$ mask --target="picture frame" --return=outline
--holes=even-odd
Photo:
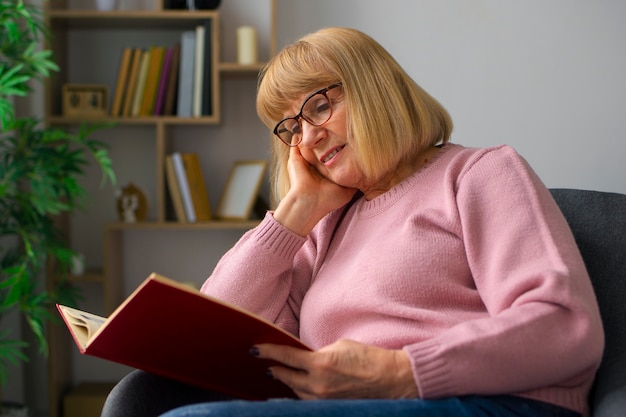
[[[64,84],[62,94],[63,100],[62,104],[63,116],[70,117],[106,117],[108,108],[108,87],[105,85],[89,84]]]
[[[236,161],[232,167],[225,187],[220,198],[216,213],[217,218],[225,220],[248,220],[258,196],[259,191],[267,169],[267,161],[263,160],[251,160],[247,161]]]

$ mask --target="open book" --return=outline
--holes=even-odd
[[[203,294],[188,286],[153,273],[107,318],[102,317],[61,305],[56,305],[81,353],[109,360],[204,388],[251,400],[281,397],[294,397],[294,393],[284,384],[267,376],[267,369],[271,362],[251,356],[248,350],[255,344],[274,343],[311,350],[295,337],[266,320],[235,306]]]

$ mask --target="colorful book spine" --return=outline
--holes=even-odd
[[[197,221],[207,221],[211,220],[211,208],[207,188],[204,179],[198,154],[194,153],[183,153],[182,156],[188,183]]]
[[[195,31],[187,31],[182,33],[181,40],[181,51],[179,71],[179,77],[177,115],[179,117],[192,117],[193,100],[195,57],[195,42],[196,36]]]
[[[163,63],[157,90],[156,99],[153,111],[153,115],[159,115],[163,114],[163,110],[164,108],[166,91],[169,78],[169,75],[171,71],[171,67],[173,48],[167,48],[164,56]]]
[[[209,116],[213,114],[213,65],[212,30],[212,19],[207,19],[204,23],[204,60],[203,73],[202,96],[201,114],[205,116]]]
[[[196,28],[195,61],[194,71],[193,102],[192,113],[193,117],[200,117],[202,114],[202,104],[204,73],[204,58],[205,52],[204,48],[205,38],[205,29],[203,25],[198,25]]]
[[[187,223],[184,206],[176,173],[172,156],[167,154],[166,159],[166,167],[165,165],[166,176],[169,192],[176,217],[179,222]]]
[[[123,105],[120,116],[131,116],[131,111],[138,78],[139,70],[143,52],[142,48],[134,48],[129,72],[129,76],[128,83],[125,90],[124,94]]]
[[[172,58],[171,65],[171,70],[169,76],[167,88],[163,113],[165,115],[174,115],[176,110],[176,100],[177,94],[178,80],[180,61],[180,43],[177,43],[173,48]]]
[[[196,216],[194,206],[191,198],[191,194],[186,174],[181,152],[176,152],[171,155],[176,174],[185,212],[185,217],[188,223],[196,223]]]
[[[135,117],[140,115],[140,113],[146,78],[148,72],[151,52],[150,50],[145,50],[142,54],[136,87],[134,94],[132,106],[131,111],[131,116]]]
[[[148,67],[142,100],[141,102],[140,115],[145,116],[152,115],[156,99],[160,76],[162,69],[165,52],[165,47],[159,46],[152,46],[150,54],[150,59]]]
[[[133,55],[133,51],[131,47],[127,47],[123,49],[120,61],[117,77],[114,99],[112,104],[111,113],[112,116],[120,116],[123,104],[124,92],[127,87],[132,55]]]

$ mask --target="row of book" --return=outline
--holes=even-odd
[[[172,46],[153,46],[149,48],[129,47],[123,48],[118,69],[114,95],[111,107],[111,117],[138,117],[167,115],[182,117],[196,117],[209,116],[213,113],[212,100],[212,56],[211,29],[212,21],[209,19],[192,30],[182,32],[180,42]]]
[[[212,216],[209,198],[199,159],[197,153],[185,153],[175,152],[166,156],[166,163],[165,170],[167,183],[177,220],[184,223],[192,223],[211,220]]]

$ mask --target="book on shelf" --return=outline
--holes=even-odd
[[[193,101],[194,77],[195,63],[195,47],[196,35],[195,31],[184,31],[181,36],[181,50],[180,54],[178,95],[177,100],[177,117],[192,117]]]
[[[133,95],[136,88],[140,65],[142,57],[143,51],[141,48],[134,48],[132,55],[127,85],[124,92],[123,105],[119,115],[122,116],[131,116],[131,112],[134,95]]]
[[[217,391],[245,399],[258,400],[273,398],[295,397],[293,391],[279,381],[266,376],[267,368],[272,365],[271,361],[254,357],[249,354],[249,349],[256,344],[267,343],[286,345],[311,350],[294,336],[262,318],[236,306],[203,294],[189,286],[153,273],[107,318],[61,305],[57,307],[79,350],[83,354],[97,357],[136,368],[206,389]]]
[[[187,222],[186,216],[179,185],[174,166],[172,155],[167,155],[165,161],[165,171],[168,188],[177,221],[185,223]]]
[[[213,90],[213,81],[212,77],[213,69],[212,27],[212,19],[207,19],[204,23],[204,46],[203,50],[204,58],[203,70],[202,93],[201,114],[205,116],[209,116],[213,114],[212,96]]]
[[[111,111],[111,116],[120,116],[123,104],[124,93],[128,85],[128,81],[133,53],[133,49],[130,47],[125,47],[122,51],[117,76],[114,97],[112,104]]]
[[[180,57],[180,43],[177,43],[173,48],[170,69],[170,73],[168,79],[166,91],[165,102],[163,112],[164,115],[175,115],[178,80]]]
[[[193,85],[193,98],[192,117],[200,117],[202,113],[203,84],[204,80],[204,67],[205,59],[204,61],[205,49],[205,27],[202,25],[197,25],[195,31],[196,36],[195,45],[194,74]]]
[[[139,70],[138,77],[135,90],[133,94],[133,101],[131,109],[131,116],[135,117],[140,115],[141,106],[144,92],[144,88],[146,83],[146,78],[148,73],[150,60],[151,50],[143,50]]]
[[[196,221],[207,221],[211,220],[211,211],[210,202],[206,185],[204,179],[199,158],[197,153],[181,153],[184,165],[187,182],[189,186],[190,194],[196,217]]]
[[[158,85],[154,106],[152,114],[155,115],[159,115],[163,114],[167,85],[169,77],[171,70],[173,47],[166,48],[159,80]]]
[[[193,203],[184,165],[182,154],[179,152],[173,152],[171,155],[174,168],[182,199],[186,220],[190,223],[195,223],[197,219]]]
[[[142,97],[139,116],[148,116],[153,114],[154,107],[157,94],[158,86],[162,69],[163,61],[165,53],[165,47],[161,46],[154,46],[150,48],[150,58],[147,71],[144,89]]]

